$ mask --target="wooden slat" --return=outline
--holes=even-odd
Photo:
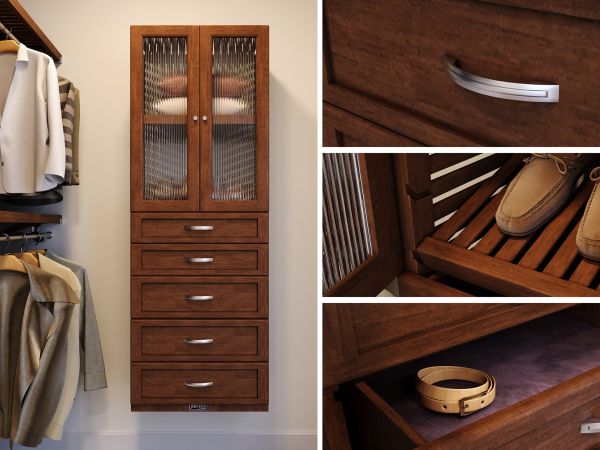
[[[579,284],[583,286],[589,287],[594,280],[598,273],[600,269],[600,263],[596,262],[583,258],[569,279],[571,282]]]
[[[502,295],[517,296],[597,296],[596,291],[538,272],[503,261],[493,257],[474,252],[428,237],[423,242],[419,247],[417,252],[426,265],[431,268],[485,288]]]
[[[439,171],[478,155],[477,153],[436,153],[429,156],[429,164],[430,168],[429,170],[431,174]]]
[[[591,191],[591,184],[588,184],[582,188],[559,215],[548,224],[519,262],[519,265],[533,269],[539,268],[539,266],[556,244],[558,239],[564,234],[567,228],[572,222],[581,209],[586,203]]]
[[[522,237],[509,237],[506,241],[493,257],[495,257],[501,260],[510,262],[514,261],[517,257],[522,251],[529,241],[533,238],[534,234]]]
[[[559,249],[554,255],[543,271],[545,273],[559,278],[563,277],[577,256],[578,252],[575,241],[576,235],[579,227],[578,223],[571,231]]]
[[[465,248],[467,247],[480,237],[485,230],[495,219],[495,214],[499,204],[502,199],[502,194],[500,193],[493,197],[490,201],[465,228],[457,238],[452,241],[453,244]]]
[[[472,250],[483,254],[489,255],[500,243],[505,236],[496,225],[493,225],[483,237],[480,241]]]
[[[501,166],[508,156],[502,153],[497,153],[452,172],[446,175],[439,177],[432,181],[432,194],[435,197],[451,190],[471,180],[475,179],[496,169]]]
[[[398,281],[399,297],[468,297],[472,295],[467,293],[440,283],[431,278],[428,278],[408,272],[403,272],[398,277]]]
[[[465,201],[471,197],[479,188],[484,181],[483,181],[446,198],[433,204],[434,220],[437,220],[455,211],[463,205]]]
[[[512,174],[522,165],[523,155],[519,154],[515,154],[498,172],[484,183],[478,191],[468,199],[458,211],[435,232],[434,238],[445,242],[470,220],[472,216],[476,214],[480,207],[499,187],[503,185]]]

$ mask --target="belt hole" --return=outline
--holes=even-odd
[[[443,409],[447,409],[447,405],[443,405]]]
[[[484,404],[484,400],[483,401],[482,399],[481,404]]]

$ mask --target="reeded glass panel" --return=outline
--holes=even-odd
[[[323,293],[326,293],[374,254],[368,220],[368,213],[363,188],[358,154],[333,154],[323,154],[323,234],[322,238],[323,254]]]
[[[148,37],[143,39],[144,79],[144,200],[182,200],[187,198],[187,40],[183,37]]]
[[[212,200],[254,200],[256,196],[256,38],[248,37],[214,37],[213,42],[213,66],[212,70],[213,82],[212,133]]]

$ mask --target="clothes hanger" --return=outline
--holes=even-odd
[[[23,233],[24,241],[20,248],[20,252],[14,255],[22,261],[34,266],[39,267],[39,261],[36,255],[28,251],[24,253],[24,247],[26,247],[28,239],[26,233]]]
[[[19,48],[19,45],[15,40],[9,39],[7,34],[7,39],[0,41],[0,54],[7,53],[17,53]]]
[[[14,271],[24,273],[28,273],[23,263],[14,255],[9,254],[5,254],[11,241],[7,241],[7,245],[3,249],[3,253],[0,257],[0,271]],[[0,233],[1,236],[10,237],[7,233]]]

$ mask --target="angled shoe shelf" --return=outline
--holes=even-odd
[[[552,219],[531,235],[524,237],[513,237],[503,234],[495,223],[495,213],[504,193],[504,189],[521,166],[519,157],[508,161],[490,178],[444,223],[430,237],[426,237],[418,246],[416,253],[425,266],[504,295],[575,296],[598,296],[600,264],[583,258],[577,251],[575,239],[579,223],[592,187],[588,181],[584,182],[572,196],[568,204]]]
[[[600,263],[583,258],[577,251],[575,236],[593,185],[586,178],[573,193],[567,205],[535,232],[526,237],[513,237],[503,234],[495,223],[495,213],[507,186],[523,165],[524,154],[424,153],[404,153],[395,155],[365,154],[360,165],[363,189],[365,193],[365,214],[369,220],[373,253],[342,271],[332,248],[325,248],[324,264],[339,270],[337,279],[328,280],[323,295],[334,296],[374,296],[396,278],[400,296],[451,296],[474,295],[539,296],[600,296]],[[324,229],[324,247],[329,242],[337,244],[331,247],[343,256],[345,249],[351,255],[355,244],[351,238],[344,244],[344,233],[352,238],[352,226],[348,231],[342,226],[336,236],[335,226],[353,223],[351,213],[345,221],[343,206],[339,197],[341,216],[333,208],[328,229]]]

